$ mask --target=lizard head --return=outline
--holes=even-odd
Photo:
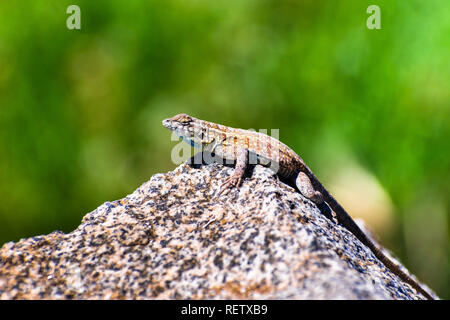
[[[165,119],[162,122],[163,126],[172,131],[178,130],[181,129],[188,129],[193,123],[196,119],[186,114],[178,114],[171,118]]]
[[[170,130],[174,132],[182,139],[187,142],[192,146],[196,146],[198,147],[206,145],[212,141],[207,140],[208,135],[207,132],[207,127],[201,125],[201,120],[197,119],[186,114],[178,114],[171,118],[165,119],[162,122],[163,126]]]

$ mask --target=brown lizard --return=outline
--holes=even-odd
[[[231,160],[236,162],[234,173],[226,179],[220,190],[219,194],[230,188],[239,187],[249,164],[259,164],[270,167],[282,178],[295,185],[301,194],[318,205],[324,202],[335,212],[337,221],[352,233],[360,241],[369,248],[382,263],[403,281],[409,284],[428,299],[433,300],[433,296],[424,289],[410,276],[403,271],[380,250],[358,226],[346,211],[322,184],[301,158],[290,148],[278,140],[263,133],[253,131],[234,128],[198,119],[185,114],[179,114],[171,118],[163,120],[163,126],[173,131],[181,138],[193,146],[202,147],[221,158]]]

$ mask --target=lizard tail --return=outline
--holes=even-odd
[[[406,273],[396,264],[383,253],[366,235],[359,227],[344,209],[325,188],[320,188],[325,200],[336,213],[338,222],[341,224],[357,237],[360,241],[370,249],[373,253],[385,266],[402,280],[410,285],[429,300],[434,300],[434,297],[419,285],[419,283]]]
[[[388,268],[394,272],[400,279],[409,284],[429,300],[434,300],[433,296],[424,289],[413,279],[407,274],[400,269],[398,265],[397,265],[391,260],[378,248],[377,249],[374,245],[374,248],[369,247],[377,258]]]

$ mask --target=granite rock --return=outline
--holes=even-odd
[[[56,232],[4,244],[0,251],[0,299],[289,299],[424,299],[421,295],[390,272],[375,258],[373,254],[350,233],[327,216],[314,204],[277,178],[266,168],[256,166],[250,176],[245,179],[241,187],[218,197],[218,189],[226,177],[232,173],[232,168],[216,164],[193,166],[186,163],[165,174],[156,174],[133,193],[122,199],[105,203],[86,215],[77,229],[67,234]]]

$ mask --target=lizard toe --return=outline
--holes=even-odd
[[[218,195],[222,195],[225,191],[229,191],[231,189],[235,187],[239,187],[239,184],[240,186],[242,180],[241,177],[231,176],[227,178],[223,184],[222,184],[218,193]]]

